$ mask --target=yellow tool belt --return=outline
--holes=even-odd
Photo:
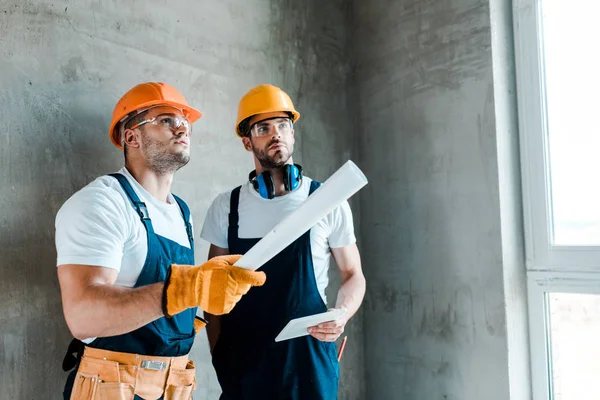
[[[115,400],[134,399],[134,394],[148,400],[154,400],[164,396],[164,400],[187,400],[192,398],[192,393],[195,388],[195,369],[193,361],[188,361],[188,356],[172,357],[158,357],[116,352],[85,347],[75,379],[71,400],[91,400],[110,399]]]

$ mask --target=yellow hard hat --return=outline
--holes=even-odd
[[[292,122],[296,122],[301,116],[295,109],[291,99],[285,92],[278,87],[268,84],[261,84],[249,90],[242,98],[239,103],[237,120],[235,129],[237,136],[244,137],[246,132],[242,132],[240,124],[247,119],[255,115],[260,114],[278,112],[283,112],[291,114]]]
[[[133,112],[157,105],[165,105],[174,107],[180,109],[191,124],[202,117],[202,113],[189,105],[183,95],[170,85],[160,82],[147,82],[135,86],[126,93],[117,103],[114,109],[111,124],[109,130],[110,138],[114,145],[123,150],[120,140],[120,134],[118,131],[118,124]]]

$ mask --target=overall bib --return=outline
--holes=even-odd
[[[213,362],[222,390],[221,400],[269,399],[278,400],[331,400],[337,398],[339,371],[335,344],[331,342],[322,342],[310,336],[306,336],[277,343],[273,341],[283,327],[292,319],[327,311],[327,307],[320,296],[315,278],[311,251],[310,232],[309,230],[261,268],[268,275],[264,286],[254,288],[247,293],[230,313],[221,317],[221,332],[213,352]],[[238,206],[241,186],[231,193],[228,238],[229,254],[245,254],[259,239],[238,238]],[[309,196],[319,187],[319,182],[312,181]]]
[[[195,338],[194,323],[197,308],[190,308],[170,318],[163,317],[131,332],[116,336],[98,338],[86,346],[96,349],[110,350],[115,352],[164,357],[176,357],[188,354]],[[125,177],[120,174],[110,174],[118,180],[147,231],[148,249],[147,256],[142,270],[134,287],[139,287],[165,281],[170,264],[179,264],[194,265],[194,247],[189,208],[180,198],[173,196],[177,202],[182,212],[190,244],[190,248],[185,247],[169,239],[155,234],[145,203],[141,202],[139,198]],[[64,398],[69,400],[79,365],[79,361],[77,366],[70,374],[65,385]],[[135,399],[141,399],[136,394]]]

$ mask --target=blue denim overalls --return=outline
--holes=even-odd
[[[146,355],[174,357],[188,354],[195,338],[194,323],[197,308],[190,308],[170,318],[163,317],[129,333],[111,337],[97,338],[87,346],[113,351]],[[185,247],[171,240],[155,234],[145,205],[139,198],[125,177],[120,174],[110,174],[118,180],[129,199],[134,209],[139,216],[147,231],[148,249],[146,260],[142,270],[134,287],[138,287],[165,281],[170,264],[179,264],[194,265],[194,244],[189,209],[183,200],[174,196],[182,212],[190,244],[190,248]],[[77,369],[76,367],[70,374],[65,385],[64,398],[69,399]]]
[[[253,288],[243,297],[230,314],[221,317],[221,332],[213,353],[213,364],[223,391],[220,400],[285,400],[289,399],[330,400],[337,398],[339,372],[335,344],[323,342],[308,336],[277,343],[273,340],[285,325],[292,319],[326,311],[327,307],[320,296],[315,278],[311,251],[310,230],[303,235],[261,268],[267,275],[265,286]],[[259,239],[238,238],[238,209],[240,190],[240,186],[231,192],[228,237],[229,253],[234,254],[245,254]],[[319,187],[319,182],[312,181],[309,196]]]

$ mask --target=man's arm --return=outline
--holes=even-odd
[[[345,315],[334,321],[323,323],[315,327],[309,328],[309,333],[314,337],[322,341],[334,341],[341,335],[348,320],[356,313],[362,302],[364,297],[366,286],[366,282],[362,270],[360,256],[356,243],[345,247],[331,249],[335,261],[341,274],[341,286],[338,292],[336,304],[336,308],[346,308],[347,311]]]
[[[242,297],[254,286],[262,286],[266,279],[264,272],[251,271],[233,266],[241,255],[226,255],[221,257],[215,257],[203,264],[198,266],[172,264],[166,283],[158,283],[138,288],[125,288],[114,286],[118,272],[104,267],[68,264],[58,266],[65,318],[70,329],[74,336],[81,339],[117,335],[130,332],[163,316],[163,301],[166,316],[175,315],[189,308],[200,307],[216,315],[228,313]],[[227,285],[232,279],[238,285]]]
[[[216,344],[220,334],[220,316],[216,316],[204,311],[204,317],[208,323],[206,327],[207,335],[209,343],[211,354]],[[215,257],[230,254],[228,249],[219,247],[211,244],[209,250],[208,259]]]
[[[130,332],[147,324],[163,316],[162,304],[163,282],[137,288],[129,288],[114,286],[118,274],[116,270],[104,267],[70,264],[58,266],[58,275],[61,291],[64,313],[67,324],[74,337],[81,339],[119,335]]]
[[[351,318],[357,311],[363,300],[366,287],[366,282],[362,270],[360,255],[356,243],[345,247],[331,249],[335,261],[341,274],[341,286],[338,292],[336,304],[336,308],[347,308],[347,319]]]

